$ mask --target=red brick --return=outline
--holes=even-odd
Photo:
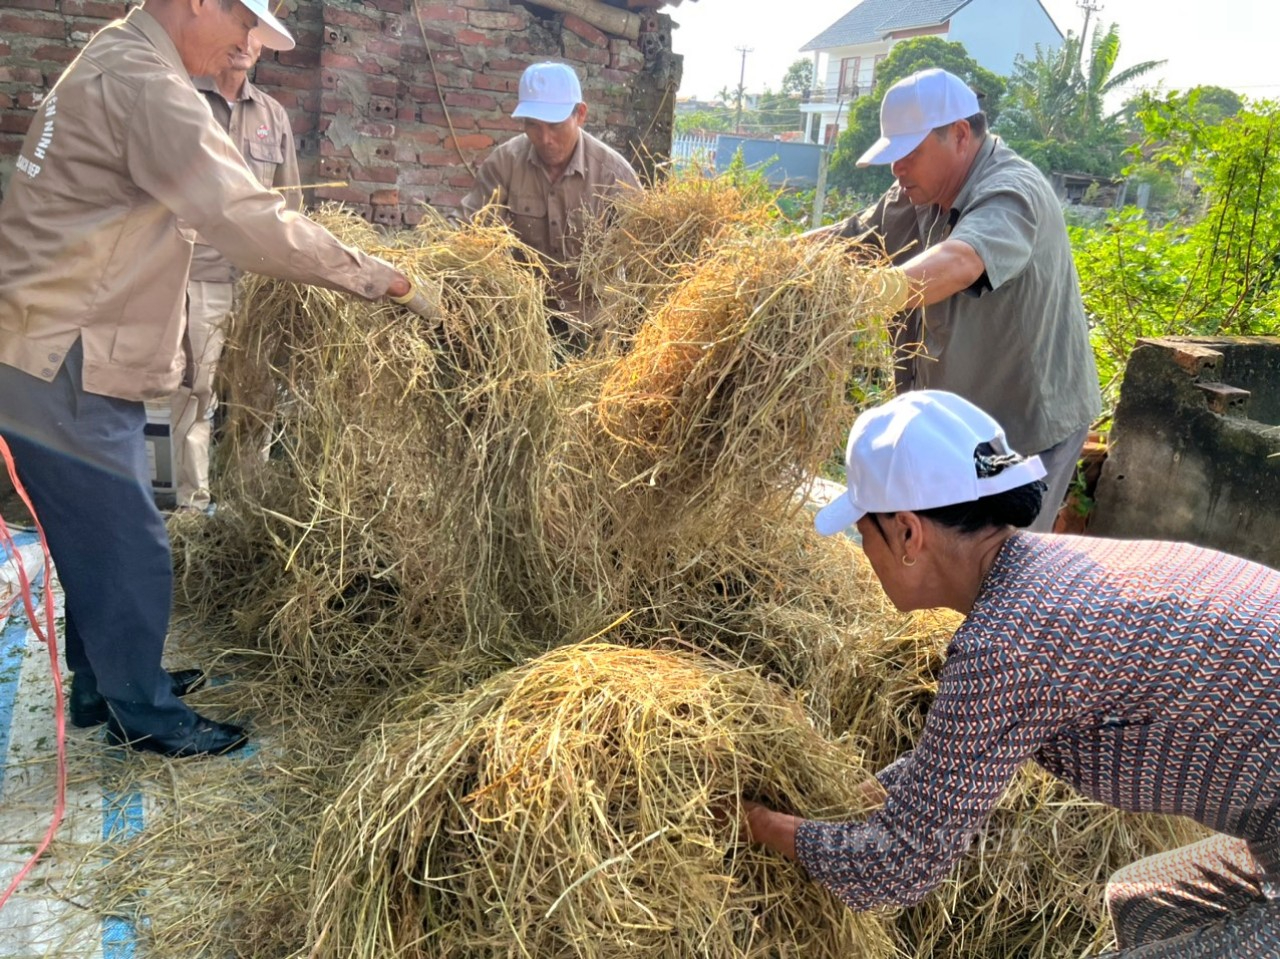
[[[357,13],[353,11],[341,9],[326,4],[324,11],[324,22],[329,25],[338,25],[376,32],[380,30],[380,19]]]
[[[336,69],[359,70],[364,70],[364,60],[352,55],[336,52],[329,49],[321,50],[320,59],[320,66]]]
[[[126,12],[126,4],[122,2],[103,2],[103,0],[62,0],[62,13],[66,16],[80,16],[99,19],[112,20],[124,17]]]
[[[398,60],[403,60],[402,51],[403,44],[399,41],[392,40],[372,39],[363,43],[363,48],[371,54],[388,57]]]
[[[399,191],[396,189],[380,189],[371,193],[369,197],[370,202],[375,205],[398,205],[400,201],[399,196]]]
[[[399,95],[400,89],[400,82],[395,77],[380,77],[378,78],[369,78],[366,82],[367,88],[370,95],[387,98],[393,98]]]
[[[401,131],[397,140],[402,141],[410,141],[414,143],[429,146],[439,145],[443,139],[441,133],[434,129],[414,129]]]
[[[390,13],[400,13],[404,12],[406,8],[406,4],[405,0],[366,0],[366,3],[370,3],[379,10]]]
[[[315,74],[300,72],[283,68],[275,65],[263,63],[257,67],[255,75],[255,82],[270,91],[273,86],[280,86],[298,89],[311,89],[315,84]]]
[[[516,31],[524,29],[528,23],[526,19],[514,13],[473,11],[466,16],[469,24],[480,29],[499,31]]]
[[[428,25],[434,21],[448,20],[465,23],[468,19],[467,11],[458,3],[428,3],[419,5],[417,9],[423,23]]]
[[[465,29],[457,32],[456,39],[459,44],[473,46],[496,47],[501,42],[498,36],[477,30]]]
[[[0,15],[0,34],[5,34],[11,38],[18,35],[34,36],[50,38],[65,39],[67,35],[67,29],[62,19],[44,19],[16,14]]]
[[[493,59],[488,61],[487,66],[487,72],[496,73],[510,73],[515,75],[518,80],[519,76],[528,65],[528,60],[510,58],[512,59]]]
[[[11,52],[10,44],[6,42],[0,41],[0,57],[8,57]]]
[[[0,134],[0,155],[7,156],[17,156],[20,152],[23,138],[18,136]]]
[[[0,132],[8,133],[25,134],[30,125],[34,114],[29,111],[17,111],[7,110],[0,114]]]
[[[394,165],[382,166],[369,165],[359,168],[358,174],[353,173],[353,178],[367,181],[378,184],[393,184],[397,182],[398,176],[398,167]]]
[[[457,192],[437,192],[432,195],[430,199],[431,205],[438,207],[451,208],[455,209],[460,208],[464,194]]]
[[[470,174],[465,172],[452,175],[447,178],[447,183],[452,186],[466,190],[470,190],[474,186],[475,180]]]
[[[57,0],[5,0],[5,6],[14,9],[22,9],[52,11],[57,10]]]
[[[43,74],[40,70],[27,67],[11,67],[5,66],[0,68],[0,82],[7,82],[31,85],[43,85],[45,79]]]
[[[12,98],[9,94],[0,91],[0,109],[8,109],[12,107],[14,102]]]
[[[32,59],[45,62],[70,63],[79,53],[78,48],[65,44],[47,44],[36,48],[32,54]]]
[[[492,97],[484,94],[470,93],[462,93],[448,92],[445,97],[446,104],[450,106],[471,107],[482,110],[492,110],[497,109],[499,103]]]
[[[315,190],[316,199],[332,200],[347,203],[366,204],[368,200],[368,192],[351,186],[346,187],[322,187]]]
[[[390,123],[381,123],[372,122],[362,124],[357,128],[357,132],[366,137],[384,138],[385,139],[394,138],[396,134],[396,128],[394,124]]]
[[[493,146],[495,141],[492,137],[482,133],[476,133],[447,138],[444,144],[446,149],[471,150],[483,150]]]
[[[566,14],[564,21],[564,27],[594,46],[607,48],[609,41],[608,36],[600,30],[573,14]]]
[[[34,111],[43,101],[46,95],[43,91],[23,91],[18,96],[18,104],[20,108]]]
[[[296,46],[293,50],[277,52],[275,61],[284,66],[291,67],[314,68],[319,62],[319,51]],[[261,66],[257,69],[261,70]]]
[[[518,78],[512,77],[493,76],[483,73],[476,73],[471,80],[471,86],[477,89],[508,93],[518,91]]]
[[[430,186],[439,184],[443,182],[443,171],[439,168],[422,165],[415,165],[405,169],[401,173],[399,182],[403,185],[409,184]]]

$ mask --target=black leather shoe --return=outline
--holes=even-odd
[[[220,722],[197,715],[195,725],[183,731],[162,735],[132,735],[125,732],[113,716],[107,719],[106,738],[109,745],[126,746],[138,751],[149,751],[172,758],[186,758],[210,755],[222,755],[243,747],[248,741],[248,735],[242,727],[233,724]]]
[[[73,674],[68,701],[69,718],[73,726],[84,728],[95,726],[107,721],[109,715],[106,700],[99,693],[95,681],[84,682],[81,677]],[[187,669],[169,672],[174,694],[181,697],[203,686],[206,678],[202,669]]]

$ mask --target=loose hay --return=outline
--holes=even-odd
[[[737,826],[738,799],[743,793],[819,815],[842,814],[859,806],[853,788],[864,776],[856,757],[818,738],[798,707],[752,674],[720,668],[701,656],[590,644],[555,651],[438,707],[428,698],[408,701],[350,766],[353,779],[327,818],[316,852],[315,955],[354,959],[396,957],[739,957],[787,954],[848,959],[889,955],[889,943],[878,918],[852,913],[778,857],[743,843]]]
[[[772,191],[758,183],[742,183],[728,177],[710,177],[693,170],[670,175],[647,190],[624,192],[615,203],[613,217],[590,224],[579,263],[579,273],[583,286],[594,293],[601,312],[601,325],[612,332],[611,340],[626,343],[656,304],[667,297],[688,268],[721,245],[768,234],[778,215]]]
[[[234,329],[225,367],[231,410],[213,520],[172,523],[181,593],[209,655],[235,646],[243,681],[223,688],[239,707],[293,728],[278,734],[280,775],[228,774],[227,789],[243,791],[255,814],[236,819],[240,799],[174,804],[172,828],[115,862],[141,894],[119,909],[147,911],[153,956],[297,956],[392,940],[409,955],[444,942],[473,942],[479,954],[521,955],[509,930],[550,937],[553,955],[595,955],[663,928],[635,905],[652,891],[634,870],[677,846],[669,832],[635,846],[659,828],[650,805],[593,808],[613,779],[550,779],[541,793],[504,778],[483,794],[456,774],[492,775],[481,759],[482,731],[500,728],[476,711],[517,690],[516,673],[493,675],[631,614],[616,637],[637,646],[673,641],[782,682],[816,726],[873,769],[902,754],[918,736],[955,619],[893,612],[850,541],[817,539],[793,496],[853,418],[846,396],[850,370],[881,364],[884,333],[874,272],[850,265],[837,248],[817,249],[758,234],[769,213],[718,234],[710,190],[707,219],[664,247],[676,229],[633,230],[627,260],[655,270],[614,275],[621,301],[636,304],[634,350],[553,367],[542,276],[517,262],[518,244],[503,228],[430,229],[384,238],[353,218],[330,214],[330,226],[416,275],[440,274],[447,310],[441,324],[425,324],[390,307],[261,280],[248,294],[253,322]],[[1169,846],[1177,830],[1101,808],[1030,776],[1016,783],[976,851],[923,907],[902,912],[893,928],[902,955],[1066,958],[1107,937],[1098,880],[1110,867]],[[723,908],[752,928],[695,908],[696,922],[742,951],[772,940],[775,954],[823,955],[831,899],[760,851],[742,849],[704,820],[713,799],[738,795],[695,746],[658,756],[681,776],[656,782],[634,761],[626,768],[674,810],[682,862],[696,861],[705,883],[667,864],[704,906],[732,874],[757,896],[750,908],[734,900]],[[539,924],[554,902],[493,897],[493,889],[521,892],[541,873],[433,873],[422,887],[405,878],[484,837],[486,856],[522,832],[513,810],[542,811],[555,826],[599,832],[594,860],[566,857],[540,866],[568,896]],[[843,796],[789,768],[767,769],[749,740],[730,745],[766,800],[803,811],[843,816]],[[316,864],[324,876],[309,942],[301,888],[325,807],[338,797],[338,771],[368,737],[369,767],[350,766],[353,783],[330,817]],[[554,695],[601,711],[614,726],[575,727],[566,749],[633,727],[636,716],[567,686]],[[775,889],[820,905],[818,931],[776,909],[755,911]],[[408,779],[459,801],[442,809],[418,806],[393,775],[421,759]],[[385,922],[353,913],[358,893],[336,871],[346,855]],[[386,816],[397,803],[406,813],[374,836],[351,804],[358,797]],[[418,750],[411,730],[437,745],[450,727],[456,730],[456,758]],[[352,849],[421,851],[420,860],[361,859]],[[676,939],[668,954],[705,955],[700,942]],[[269,432],[277,438],[265,465],[258,452]],[[636,876],[631,899],[617,891],[621,877]],[[558,819],[549,804],[553,786],[566,804]],[[225,859],[256,868],[229,876]],[[432,844],[407,845],[444,825]],[[446,903],[447,889],[475,894]],[[402,720],[378,731],[389,710]],[[416,700],[389,707],[410,688]]]

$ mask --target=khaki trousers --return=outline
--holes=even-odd
[[[170,427],[174,467],[174,482],[177,506],[202,509],[210,505],[209,476],[210,444],[213,414],[216,407],[213,384],[233,303],[234,283],[189,281],[187,293],[187,311],[184,347],[188,358],[187,373],[182,386],[172,394],[170,405]]]

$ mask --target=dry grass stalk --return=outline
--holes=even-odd
[[[593,644],[559,649],[438,707],[430,696],[408,700],[351,765],[352,783],[334,805],[317,847],[314,956],[356,959],[379,957],[739,957],[789,954],[846,959],[889,955],[889,945],[878,918],[851,913],[786,862],[742,841],[736,819],[739,795],[753,795],[823,816],[857,807],[852,788],[863,776],[857,757],[818,738],[795,703],[751,673],[720,668],[704,656]]]
[[[615,339],[625,343],[659,302],[667,297],[687,269],[720,246],[738,240],[767,235],[779,214],[767,188],[734,182],[730,177],[712,177],[695,170],[672,174],[646,191],[625,193],[617,200],[610,220],[589,225],[578,270],[584,288],[592,291],[601,308],[602,326],[612,331]]]

